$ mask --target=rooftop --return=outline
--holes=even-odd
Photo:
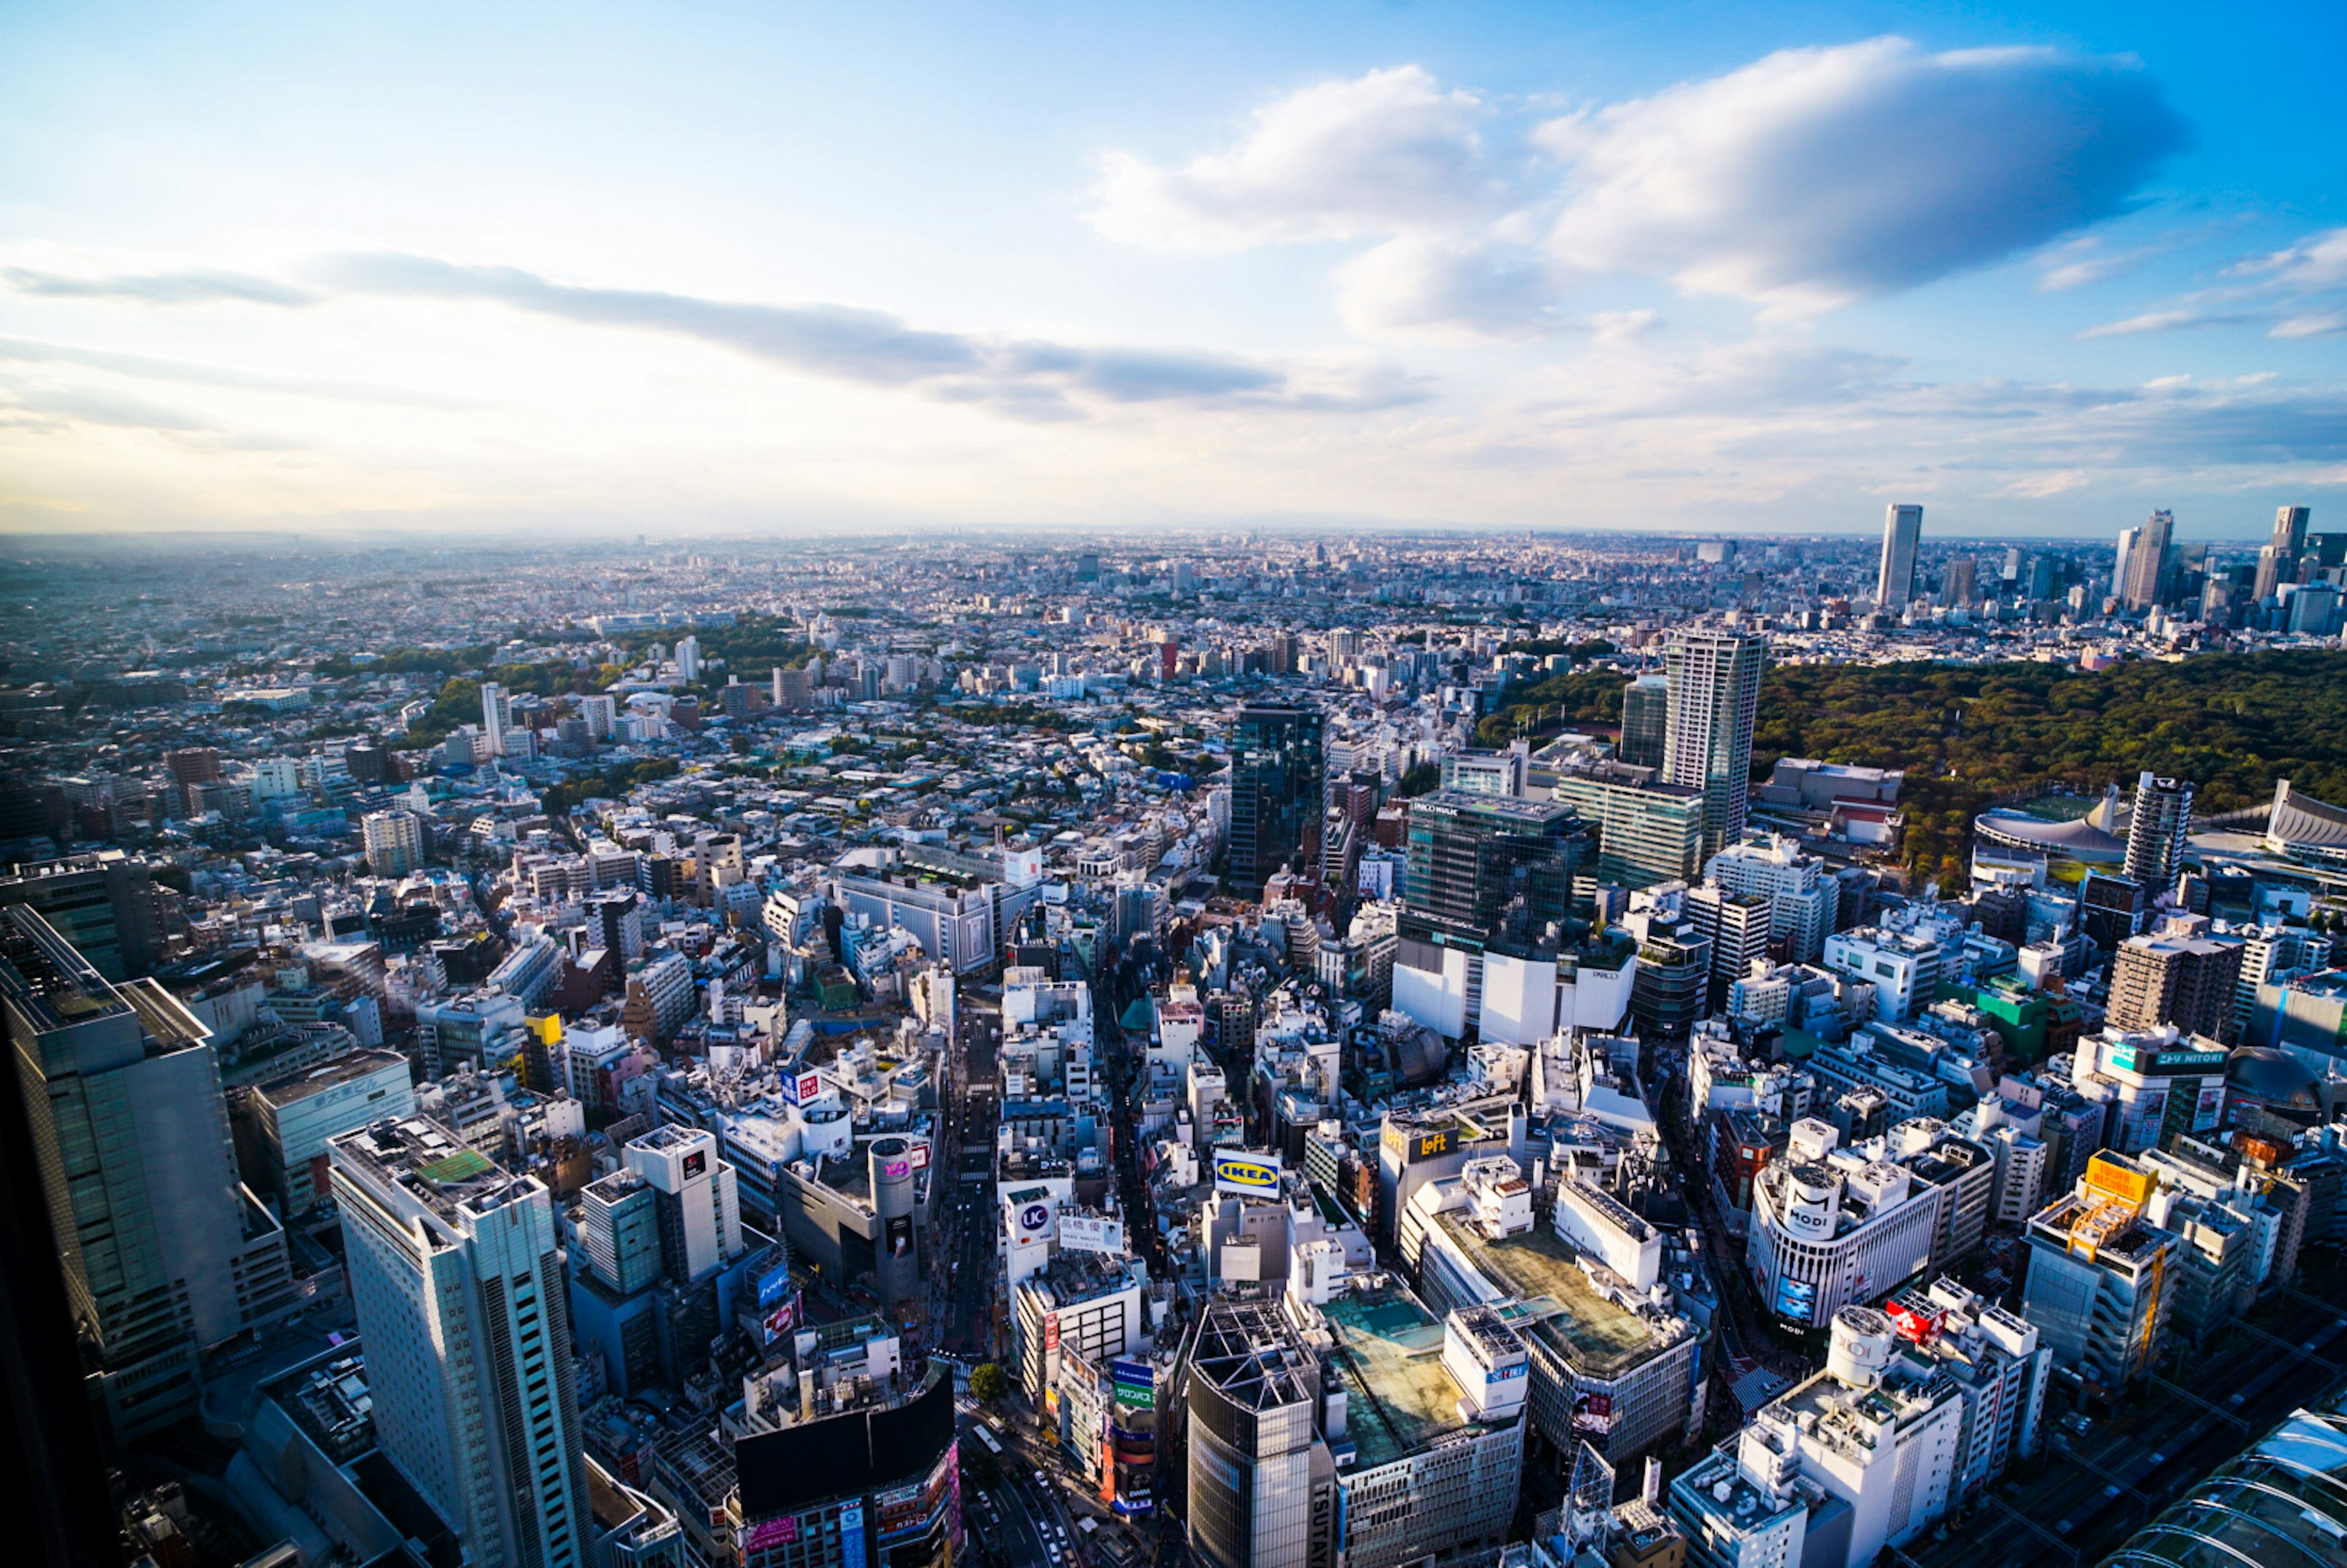
[[[1355,1446],[1360,1467],[1381,1466],[1424,1450],[1440,1438],[1470,1425],[1456,1413],[1460,1392],[1441,1364],[1445,1329],[1409,1292],[1396,1284],[1345,1291],[1322,1308],[1337,1337],[1330,1359],[1344,1379],[1348,1396],[1346,1436]]]
[[[1548,1341],[1580,1371],[1602,1378],[1613,1377],[1680,1337],[1600,1294],[1580,1266],[1575,1250],[1543,1225],[1494,1241],[1477,1232],[1463,1211],[1449,1211],[1436,1216],[1446,1235],[1479,1271],[1520,1299],[1520,1307],[1504,1314],[1521,1335]]]
[[[395,1066],[405,1067],[407,1058],[396,1051],[364,1049],[347,1053],[320,1066],[282,1075],[260,1084],[253,1091],[280,1109],[295,1102]]]

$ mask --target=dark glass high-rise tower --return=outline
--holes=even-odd
[[[1616,756],[1622,763],[1659,769],[1663,764],[1667,732],[1668,682],[1664,675],[1642,675],[1630,682],[1624,690],[1621,730]]]
[[[1563,801],[1527,799],[1444,790],[1416,803],[1409,815],[1404,871],[1404,897],[1409,917],[1478,942],[1540,943],[1551,925],[1563,922],[1570,911],[1573,875],[1590,856],[1590,840],[1574,808]]]
[[[1317,709],[1303,705],[1250,703],[1242,710],[1232,733],[1232,813],[1227,876],[1234,888],[1248,897],[1259,897],[1266,879],[1286,865],[1302,869],[1307,835],[1318,826],[1323,803],[1325,764],[1323,715]]]

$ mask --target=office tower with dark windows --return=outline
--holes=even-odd
[[[1701,790],[1705,796],[1705,859],[1740,841],[1747,818],[1750,765],[1760,683],[1768,646],[1765,637],[1731,630],[1697,630],[1678,633],[1666,647],[1669,705],[1663,777],[1666,783]]]
[[[2137,780],[2122,872],[2143,889],[2147,900],[2156,901],[2172,892],[2182,865],[2191,826],[2195,785],[2189,781],[2164,778],[2144,771]]]
[[[2311,507],[2285,505],[2278,507],[2270,544],[2280,559],[2280,581],[2292,582],[2298,580],[2298,569],[2305,551],[2311,518]]]
[[[340,1208],[351,1290],[365,1347],[377,1449],[465,1545],[468,1562],[502,1568],[589,1568],[594,1561],[564,1276],[550,1194],[535,1176],[510,1174],[429,1118],[381,1122],[331,1141],[332,1186]]]
[[[1978,560],[1968,553],[1950,559],[1945,570],[1942,599],[1947,608],[1970,608],[1976,602]]]
[[[1325,765],[1323,715],[1316,707],[1252,702],[1242,710],[1232,732],[1232,815],[1229,844],[1229,882],[1245,896],[1259,897],[1266,880],[1285,866],[1303,868],[1307,836],[1317,828],[1322,813]]]
[[[1887,507],[1876,596],[1877,605],[1885,611],[1897,612],[1912,600],[1923,510],[1922,506],[1894,504]]]
[[[1592,847],[1577,812],[1568,803],[1440,790],[1414,804],[1409,821],[1403,876],[1405,905],[1409,917],[1475,941],[1538,944],[1569,915],[1573,875],[1591,858]]]
[[[1668,710],[1668,680],[1664,674],[1641,675],[1624,686],[1622,702],[1622,723],[1616,755],[1622,763],[1650,768],[1661,768],[1666,742]]]
[[[86,1383],[117,1443],[137,1440],[195,1413],[200,1394],[202,1351],[281,1317],[294,1305],[282,1228],[238,1178],[217,1061],[205,1027],[152,979],[111,985],[31,908],[0,908],[0,1002],[5,1002],[14,1075],[46,1195],[56,1253],[89,1371]]]
[[[32,907],[105,979],[118,982],[144,976],[162,961],[164,939],[162,904],[149,865],[118,850],[104,850],[52,860],[17,864],[0,876],[0,906],[23,905]]]

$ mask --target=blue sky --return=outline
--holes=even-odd
[[[1751,5],[1678,5],[1191,6],[0,6],[0,528],[25,531],[198,528],[620,529],[1237,523],[1810,530],[1870,528],[1887,500],[1922,500],[1936,533],[2106,534],[2167,505],[2188,538],[2255,538],[2281,502],[2347,507],[2347,132],[2327,109],[2347,33],[2339,7]]]

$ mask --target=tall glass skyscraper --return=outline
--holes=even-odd
[[[1705,833],[1703,861],[1740,841],[1747,816],[1749,773],[1759,686],[1768,647],[1765,636],[1724,630],[1695,630],[1676,634],[1665,650],[1669,705],[1663,776],[1666,783],[1700,790],[1704,793]]]
[[[1879,608],[1890,612],[1903,609],[1912,598],[1923,508],[1919,505],[1892,504],[1887,507],[1876,598]]]
[[[1667,678],[1661,675],[1641,675],[1626,684],[1623,695],[1621,732],[1616,753],[1619,761],[1638,766],[1661,768],[1667,731]]]
[[[1233,791],[1228,866],[1229,883],[1246,897],[1259,897],[1266,880],[1285,866],[1304,869],[1307,834],[1318,828],[1326,774],[1323,716],[1317,708],[1302,705],[1250,703],[1242,710],[1231,734]]]
[[[1549,926],[1565,920],[1571,906],[1573,875],[1589,858],[1590,843],[1574,807],[1562,800],[1535,800],[1442,790],[1414,804],[1409,821],[1404,875],[1405,903],[1409,915],[1479,942],[1541,942]]]

